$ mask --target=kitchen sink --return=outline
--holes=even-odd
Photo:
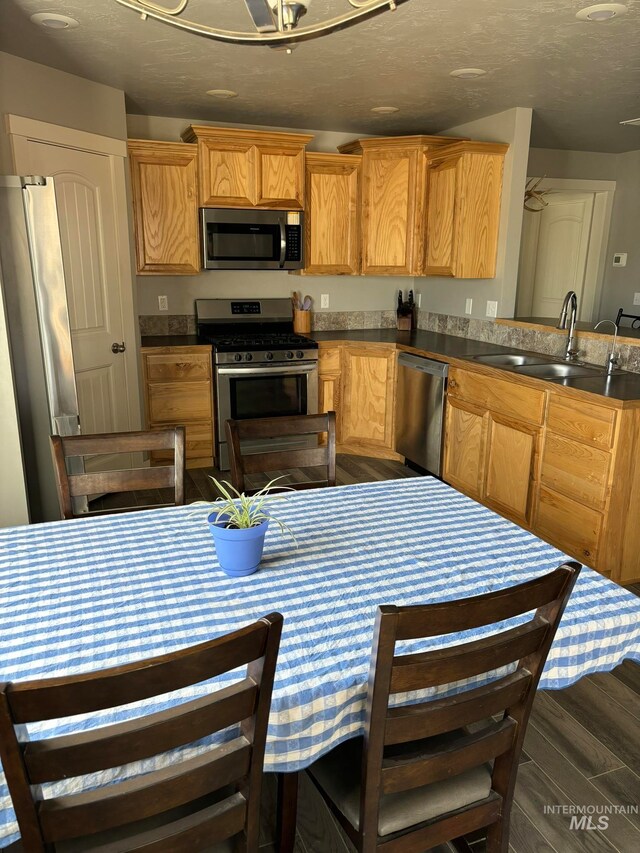
[[[528,365],[545,365],[549,363],[549,359],[542,356],[538,356],[521,353],[495,353],[497,354],[479,355],[473,357],[476,361],[490,365],[501,366],[509,366],[518,367]]]
[[[595,377],[604,373],[604,368],[592,367],[564,362],[558,363],[548,363],[530,364],[517,367],[517,373],[544,379],[591,377]]]

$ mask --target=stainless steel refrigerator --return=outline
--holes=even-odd
[[[16,395],[24,472],[26,481],[30,520],[36,522],[60,518],[49,440],[51,434],[71,435],[79,432],[79,416],[60,234],[53,178],[0,176],[0,266],[14,384]]]

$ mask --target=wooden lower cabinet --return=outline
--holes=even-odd
[[[604,519],[603,514],[586,507],[578,501],[573,500],[562,494],[541,486],[539,494],[535,526],[536,534],[547,540],[572,556],[592,567],[598,567],[599,550]],[[606,570],[605,574],[610,574],[610,570]]]
[[[325,346],[321,344],[319,352],[319,411],[336,410],[338,452],[392,459],[402,458],[394,451],[395,384],[396,374],[396,351],[393,345],[359,344],[350,342],[339,344],[332,343]]]
[[[213,413],[211,348],[207,346],[171,347],[143,348],[142,352],[147,428],[158,429],[170,426],[185,426],[186,462],[188,468],[207,467],[213,465]],[[155,452],[151,454],[151,464],[163,464],[168,457],[166,453]]]
[[[490,379],[480,375],[473,376],[454,368],[450,374],[449,396],[447,404],[444,479],[460,490],[520,524],[529,528],[531,522],[540,429],[537,423],[528,423],[486,408]],[[523,399],[535,416],[538,412],[534,395],[530,400]],[[499,401],[502,408],[510,409],[512,405],[503,391]],[[459,398],[463,393],[474,399]]]

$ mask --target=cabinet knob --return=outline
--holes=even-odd
[[[588,550],[584,549],[583,551],[583,555],[586,557],[587,557],[591,556],[591,552]]]
[[[448,386],[451,388],[456,388],[457,386],[456,380],[454,379],[450,379],[448,383]]]

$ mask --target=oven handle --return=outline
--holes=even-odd
[[[217,367],[217,374],[227,376],[241,376],[248,375],[267,374],[275,376],[284,376],[299,375],[311,373],[317,370],[317,362],[312,364],[303,365],[293,363],[290,368],[276,368],[267,366],[261,367],[256,366],[252,367],[224,366]]]
[[[280,229],[280,255],[279,264],[280,268],[283,268],[285,263],[286,257],[286,250],[287,246],[286,239],[286,235],[285,224],[281,218],[279,223]]]

